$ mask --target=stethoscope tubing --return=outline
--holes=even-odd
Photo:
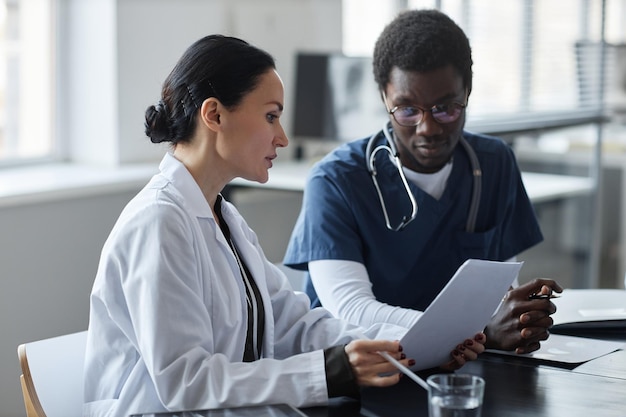
[[[378,195],[387,228],[393,231],[399,231],[403,229],[417,216],[418,206],[403,171],[403,167],[393,138],[391,132],[391,123],[386,121],[381,131],[374,134],[369,138],[366,148],[366,164]],[[395,227],[391,225],[383,195],[377,180],[378,173],[376,168],[375,159],[376,154],[382,150],[388,153],[397,169],[411,205],[411,214],[407,216],[403,216],[401,223]],[[473,179],[472,195],[466,225],[466,231],[470,233],[474,233],[476,224],[482,189],[482,171],[475,151],[462,135],[459,141],[468,155],[472,171]],[[374,144],[382,131],[387,143],[374,147]]]

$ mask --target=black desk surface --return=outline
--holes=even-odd
[[[620,350],[580,365],[561,366],[557,364],[519,357],[484,354],[476,361],[467,364],[461,371],[482,376],[486,382],[482,417],[513,417],[522,416],[545,417],[613,417],[626,417],[626,350]],[[300,410],[309,417],[413,417],[428,416],[427,392],[405,376],[399,384],[386,388],[368,388],[363,390],[361,401],[345,399],[332,399],[328,407],[307,408]],[[206,412],[171,413],[170,416],[199,417],[212,415]],[[270,415],[291,417],[279,411]],[[234,410],[228,415],[237,416]]]
[[[626,348],[581,364],[563,364],[527,358],[484,353],[477,361],[466,364],[460,371],[482,376],[486,380],[482,417],[516,417],[520,416],[547,417],[575,417],[579,416],[610,417],[626,417]],[[428,417],[427,392],[405,376],[398,385],[386,388],[369,388],[362,390],[361,402],[340,399],[331,401],[330,407],[317,407],[302,410],[310,417],[405,417]],[[587,334],[580,333],[576,335],[626,342],[626,330],[622,329],[604,333],[594,332]]]
[[[526,359],[483,354],[480,360],[467,364],[462,371],[482,376],[486,382],[482,417],[506,417],[529,416],[538,417],[613,416],[626,417],[626,351],[621,350],[572,369]],[[319,407],[302,410],[310,417],[349,417],[353,416],[380,417],[428,416],[427,392],[408,378],[404,378],[398,385],[387,388],[369,388],[362,391],[361,401],[333,400],[329,407]],[[598,360],[598,366],[593,365]]]

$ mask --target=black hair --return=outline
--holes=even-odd
[[[193,133],[198,111],[205,99],[215,96],[226,108],[234,108],[239,104],[243,97],[257,86],[260,76],[269,70],[275,68],[274,58],[266,52],[240,39],[221,35],[209,35],[193,43],[184,53],[164,82],[160,99],[156,105],[149,106],[145,113],[145,133],[153,143],[168,142],[176,143],[189,141]]]
[[[470,92],[472,87],[472,63],[471,50],[468,38],[463,31],[453,20],[443,13],[437,10],[422,9],[402,12],[384,28],[375,45],[373,56],[373,68],[374,76],[379,88],[384,91],[389,81],[390,73],[394,66],[404,71],[425,72],[438,69],[450,65],[457,69],[463,80],[464,85]]]

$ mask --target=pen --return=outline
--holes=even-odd
[[[386,352],[381,351],[377,353],[382,356],[390,362],[404,374],[420,385],[420,386],[426,390],[428,390],[428,385],[423,379],[419,377],[413,372],[398,361]]]
[[[528,297],[529,300],[545,299],[549,299],[558,298],[560,297],[555,295],[549,294],[533,294]]]
[[[429,389],[428,385],[425,380],[416,375],[415,373],[391,356],[388,352],[382,351],[378,351],[377,353],[395,366],[399,370],[423,388],[428,391]],[[370,340],[365,334],[360,334],[361,338],[366,340]]]

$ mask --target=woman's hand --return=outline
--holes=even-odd
[[[548,299],[530,299],[530,296],[540,294],[551,296],[553,291],[560,293],[562,289],[555,281],[547,279],[534,279],[534,280],[509,291],[498,310],[485,330],[488,339],[487,347],[504,350],[515,350],[517,354],[528,353],[540,348],[540,341],[546,340],[549,336],[549,328],[554,324],[551,316],[556,310],[556,306]]]
[[[416,361],[406,358],[398,341],[374,340],[355,340],[346,345],[345,350],[352,368],[357,384],[361,386],[372,386],[383,387],[396,384],[399,380],[401,375],[395,366],[377,352],[385,351],[394,358],[406,366],[412,366]]]
[[[453,371],[462,367],[466,362],[476,360],[479,354],[481,354],[485,349],[486,337],[484,333],[477,333],[473,339],[466,339],[463,343],[458,345],[451,353],[452,360],[441,366],[441,368],[447,371]]]

